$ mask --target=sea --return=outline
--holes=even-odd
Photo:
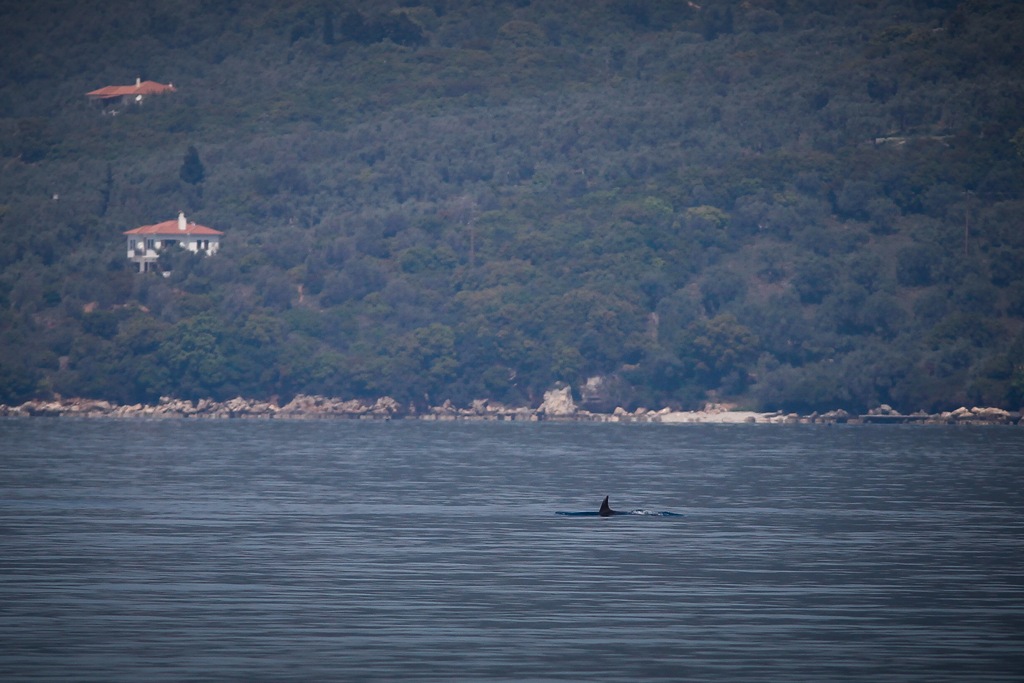
[[[289,421],[0,418],[0,681],[873,681],[1024,681],[1024,428],[943,426],[699,425],[379,421]],[[624,515],[562,514],[596,512],[605,494]]]

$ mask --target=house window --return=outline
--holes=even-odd
[[[136,247],[136,240],[134,239],[130,239],[129,242],[129,250],[130,250],[134,251]]]
[[[155,240],[153,239],[146,239],[146,249],[151,250],[155,249]]]

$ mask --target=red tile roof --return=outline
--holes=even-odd
[[[167,236],[182,235],[223,235],[223,232],[193,222],[187,223],[184,230],[179,229],[179,221],[175,219],[158,223],[153,225],[143,226],[130,230],[124,232],[125,235],[163,235]]]
[[[108,86],[86,93],[87,97],[98,99],[106,99],[125,96],[144,95],[161,94],[167,92],[173,92],[177,89],[171,84],[163,84],[152,81],[142,81],[136,85],[118,86]]]

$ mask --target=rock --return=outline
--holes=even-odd
[[[598,409],[608,398],[608,392],[606,386],[606,379],[602,376],[593,376],[588,378],[580,389],[580,396],[582,405]]]
[[[998,408],[987,407],[989,408],[973,408],[972,413],[975,419],[987,422],[1006,424],[1011,422],[1011,416],[1009,412]]]
[[[58,401],[31,400],[26,402],[19,407],[21,413],[30,416],[57,416],[63,414],[63,405]]]
[[[516,421],[536,421],[538,417],[537,413],[529,408],[525,407],[521,407],[517,408],[506,408],[502,413],[500,419]]]
[[[387,395],[370,402],[357,399],[346,400],[316,395],[297,395],[282,408],[275,401],[262,401],[238,396],[223,402],[201,399],[194,403],[189,400],[163,396],[153,405],[117,405],[105,400],[55,397],[51,400],[33,399],[17,406],[0,405],[0,416],[39,416],[181,418],[185,417],[221,419],[238,418],[293,418],[391,419],[399,417],[441,420],[503,420],[534,421],[542,419],[567,419],[599,422],[712,423],[871,423],[890,424],[910,422],[925,424],[1018,424],[1022,414],[992,407],[962,407],[950,412],[931,414],[920,411],[904,416],[890,406],[883,404],[858,417],[842,409],[802,416],[792,413],[757,413],[735,410],[731,404],[708,403],[702,411],[677,412],[664,408],[654,410],[641,407],[631,412],[618,405],[610,413],[589,411],[576,406],[569,386],[558,386],[545,393],[541,406],[536,411],[526,407],[510,407],[484,399],[473,400],[468,407],[458,408],[448,399],[440,406],[430,407],[425,413],[417,414],[413,406],[404,406]]]
[[[321,396],[298,394],[278,411],[282,416],[301,418],[321,417],[336,411],[340,402],[336,400],[331,401]]]
[[[623,396],[628,395],[630,391],[628,384],[624,382],[619,375],[591,375],[579,389],[580,401],[580,409],[597,413],[608,413],[614,409]]]
[[[430,408],[430,412],[436,415],[448,415],[453,414],[456,412],[453,404],[450,399],[446,399],[441,406],[433,406]]]
[[[78,399],[69,399],[61,404],[61,414],[85,416],[90,417],[94,417],[106,415],[112,410],[112,406],[109,402],[102,400]]]
[[[570,417],[576,415],[578,410],[573,400],[571,392],[571,387],[567,386],[566,387],[553,389],[545,392],[543,401],[537,412],[547,417]]]
[[[390,418],[398,415],[401,411],[401,405],[394,399],[388,396],[385,396],[378,399],[368,411],[378,417]]]

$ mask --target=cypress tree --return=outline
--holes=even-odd
[[[329,46],[334,44],[335,40],[333,18],[333,13],[328,7],[324,13],[323,33],[322,34],[324,44]]]
[[[180,178],[185,182],[194,185],[198,185],[204,180],[205,174],[205,169],[200,159],[196,147],[190,145],[185,155],[179,174]]]

